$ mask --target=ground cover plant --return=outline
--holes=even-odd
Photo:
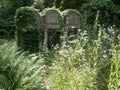
[[[42,81],[43,77],[45,73],[45,65],[43,63],[43,59],[37,56],[33,55],[29,55],[26,53],[19,50],[13,42],[12,43],[8,43],[8,42],[6,43],[1,45],[0,48],[0,90],[31,90],[36,89],[40,90],[41,89],[45,90],[44,86],[41,81]]]

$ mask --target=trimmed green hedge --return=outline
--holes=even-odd
[[[33,52],[39,51],[39,43],[42,42],[43,38],[43,32],[41,28],[42,27],[39,13],[33,8],[31,7],[23,7],[19,8],[16,12],[15,19],[16,26],[16,30],[17,28],[16,33],[17,44],[20,48],[21,46],[24,50],[29,51],[32,53]]]

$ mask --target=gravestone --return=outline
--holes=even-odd
[[[75,28],[79,29],[80,27],[80,18],[76,13],[70,12],[69,14],[65,16],[65,23],[68,28]]]
[[[77,29],[80,29],[80,15],[78,11],[74,10],[66,10],[64,11],[63,12],[63,16],[65,24],[67,29],[66,36],[66,41],[67,41],[71,38],[69,38],[71,35],[76,36],[76,35],[78,31]]]
[[[47,12],[46,11],[45,20],[45,27],[48,29],[60,29],[61,25],[60,21],[60,17],[61,17],[59,13],[55,10],[51,10]]]
[[[46,12],[44,18],[45,33],[45,37],[44,44],[47,48],[48,46],[48,49],[50,49],[54,47],[55,45],[60,43],[60,32],[58,32],[58,29],[62,28],[61,27],[61,20],[62,18],[59,12],[55,10],[50,10]]]

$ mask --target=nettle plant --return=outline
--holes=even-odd
[[[16,32],[17,45],[21,47],[25,50],[32,52],[35,52],[39,50],[40,42],[42,42],[43,38],[42,40],[43,36],[42,36],[43,34],[41,33],[43,33],[41,28],[42,28],[40,15],[39,14],[34,8],[30,7],[23,7],[19,8],[16,12],[15,18],[16,28],[17,29]]]

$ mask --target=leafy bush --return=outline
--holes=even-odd
[[[109,78],[108,83],[109,81],[108,85],[108,89],[110,90],[114,89],[115,90],[119,90],[120,88],[120,34],[118,37],[117,35],[118,42],[117,40],[117,44],[112,44],[112,55],[111,62],[110,71]]]
[[[42,11],[44,8],[44,4],[43,6],[44,0],[35,0],[32,6],[40,11]]]
[[[4,39],[0,39],[0,45],[4,44],[4,43],[8,41]]]
[[[58,1],[56,0],[57,3],[55,4],[59,3],[60,3],[60,5],[59,7],[63,10],[68,9],[78,9],[84,4],[90,1],[91,0],[64,0]],[[58,4],[58,5],[59,5],[59,4]]]
[[[109,81],[107,82],[109,82],[108,86],[109,90],[119,90],[120,88],[120,51],[115,49],[117,48],[117,47],[113,49],[113,56],[110,70]]]
[[[115,26],[119,27],[119,24],[118,24],[120,21],[119,17],[120,11],[120,7],[117,5],[111,0],[92,0],[88,3],[83,5],[81,9],[82,9],[83,13],[84,11],[87,16],[87,21],[89,24],[93,24],[95,22],[93,22],[95,19],[96,18],[92,16],[95,16],[97,11],[99,10],[100,12],[99,23],[101,24],[105,24],[105,26],[108,26],[106,27],[113,25],[117,25]]]
[[[18,50],[15,44],[7,43],[8,44],[4,43],[6,44],[0,46],[0,89],[9,90],[33,90],[33,88],[36,88],[38,90],[45,90],[45,88],[43,84],[42,83],[42,79],[45,74],[45,67],[42,57],[38,56],[40,57],[33,55],[27,55],[27,53],[22,52]]]
[[[23,6],[28,6],[32,5],[32,4],[34,0],[26,0],[28,1],[24,0],[0,0],[0,38],[8,38],[6,39],[14,38],[15,27],[14,22],[14,16],[17,9]]]

